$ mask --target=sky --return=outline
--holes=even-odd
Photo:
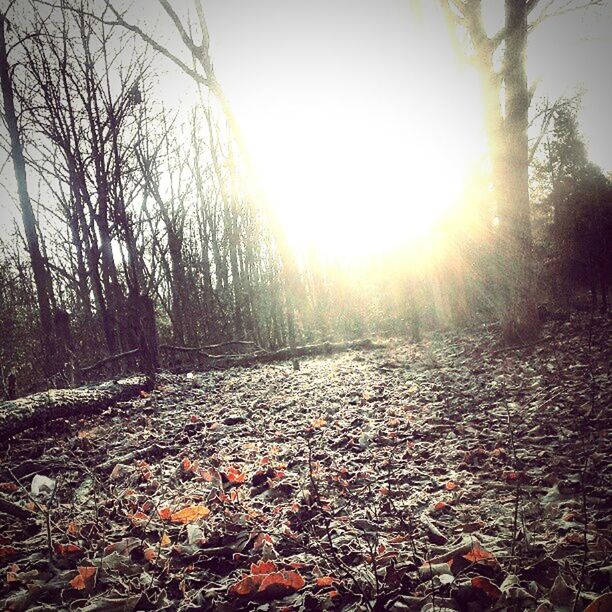
[[[335,250],[355,256],[386,248],[424,231],[458,199],[465,178],[486,152],[477,76],[471,67],[457,61],[435,1],[421,1],[421,11],[414,11],[415,0],[204,0],[215,70],[240,123],[260,184],[288,229],[292,240],[306,246],[314,240],[322,250]],[[555,18],[541,24],[530,36],[527,61],[530,82],[537,82],[535,97],[545,95],[552,99],[584,89],[581,124],[591,158],[606,171],[612,170],[612,125],[609,114],[612,55],[612,9],[608,3],[602,8]],[[181,54],[181,44],[156,1],[135,0],[126,16]],[[154,94],[168,106],[195,104],[194,84],[166,60],[159,60],[159,86]],[[483,0],[487,27],[493,32],[501,22],[502,0]],[[174,0],[178,12],[192,9],[192,0]]]

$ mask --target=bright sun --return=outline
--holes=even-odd
[[[300,44],[287,41],[281,58],[276,49],[259,48],[253,70],[263,66],[248,88],[234,92],[233,98],[258,180],[271,205],[275,207],[297,252],[313,248],[323,257],[356,261],[425,239],[433,225],[452,208],[463,189],[469,170],[485,151],[478,84],[474,73],[458,65],[441,24],[429,30],[416,28],[412,34],[407,29],[409,18],[395,28],[388,20],[381,24],[383,38],[388,33],[390,48],[362,49],[361,38],[350,39],[350,29],[329,31],[329,39],[312,48],[310,37],[303,44],[310,51],[305,61],[298,51]],[[336,37],[347,36],[339,48]]]
[[[438,118],[422,116],[407,129],[394,129],[397,117],[368,117],[365,108],[353,108],[339,114],[311,107],[304,110],[299,121],[292,112],[275,118],[275,127],[252,141],[253,161],[271,203],[276,209],[292,243],[299,252],[314,247],[321,255],[332,258],[356,260],[385,253],[412,241],[426,239],[433,225],[453,207],[463,189],[469,168],[480,152],[473,135],[462,133],[459,125],[452,128]]]

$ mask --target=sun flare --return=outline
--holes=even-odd
[[[469,169],[479,155],[478,139],[453,125],[449,126],[439,113],[416,117],[413,125],[392,126],[398,118],[368,117],[367,109],[355,107],[339,116],[317,108],[304,109],[303,120],[293,122],[293,113],[275,117],[259,135],[255,129],[251,141],[253,160],[265,193],[276,210],[287,232],[289,240],[298,252],[314,248],[323,256],[336,259],[355,260],[386,253],[414,241],[427,240],[434,226],[451,211],[463,190]]]
[[[415,29],[412,37],[401,27],[384,22],[389,32],[389,48],[370,53],[348,35],[343,44],[358,56],[348,64],[356,71],[339,73],[326,54],[336,41],[337,32],[331,32],[306,60],[300,55],[291,55],[297,44],[287,43],[285,58],[264,46],[258,50],[258,59],[267,65],[252,88],[236,90],[233,96],[260,187],[278,214],[296,251],[315,248],[322,257],[355,261],[394,250],[416,240],[426,240],[434,225],[452,209],[463,190],[469,170],[486,151],[478,84],[474,72],[458,64],[453,51],[444,35],[443,25]]]

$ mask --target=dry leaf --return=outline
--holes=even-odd
[[[498,563],[493,554],[486,550],[479,543],[474,543],[472,549],[467,553],[461,556],[467,560],[474,563],[482,562],[493,567],[498,567]]]
[[[82,590],[86,588],[91,584],[91,580],[95,575],[98,569],[94,567],[78,567],[78,573],[70,582],[70,586],[77,590]]]
[[[55,552],[59,555],[63,555],[70,554],[79,553],[83,552],[81,548],[74,544],[66,544],[54,543],[53,546]]]
[[[246,476],[241,471],[231,466],[228,470],[226,475],[229,482],[233,484],[239,484],[245,482]]]
[[[496,600],[501,596],[501,591],[496,585],[486,578],[481,576],[476,576],[471,579],[471,583],[472,587],[480,589],[486,593],[491,599]]]
[[[171,543],[172,545],[172,541],[166,532],[164,535],[162,535],[161,540],[158,542],[163,546],[170,546]]]
[[[320,587],[324,587],[331,586],[335,580],[333,577],[329,576],[321,576],[316,579],[316,586]]]
[[[210,514],[210,510],[206,506],[200,505],[193,505],[171,514],[170,519],[173,523],[185,524],[193,522],[206,517]]]

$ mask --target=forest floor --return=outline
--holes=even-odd
[[[581,610],[600,597],[589,609],[610,610],[612,535],[609,522],[612,443],[610,428],[610,320],[583,314],[545,325],[543,341],[522,349],[495,350],[496,327],[490,326],[427,335],[418,345],[395,339],[381,348],[302,360],[298,372],[288,363],[162,377],[154,391],[83,420],[67,419],[15,437],[0,458],[0,489],[8,499],[32,508],[40,518],[32,525],[0,513],[0,600],[9,609],[158,610],[302,610],[477,610],[496,609]]]

